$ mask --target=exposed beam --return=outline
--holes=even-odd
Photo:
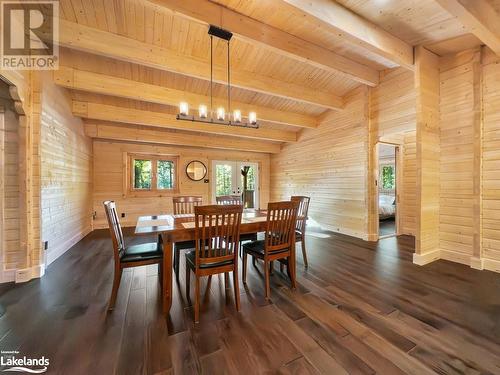
[[[53,75],[55,83],[61,86],[78,90],[124,98],[139,100],[154,103],[177,106],[181,100],[189,103],[191,108],[195,110],[200,103],[210,104],[210,98],[206,96],[161,86],[149,84],[132,80],[80,70],[64,66],[60,66],[59,70],[54,71]],[[314,117],[288,112],[281,111],[266,107],[260,106],[255,106],[245,103],[233,101],[231,104],[234,109],[240,109],[244,116],[251,111],[256,111],[260,120],[306,128],[316,128],[318,122]],[[221,105],[226,105],[226,99],[214,98],[214,107]]]
[[[73,114],[78,117],[97,120],[110,121],[164,128],[188,131],[193,131],[212,134],[226,135],[231,136],[281,142],[295,142],[297,137],[295,132],[263,128],[256,129],[239,127],[216,124],[209,124],[176,120],[175,115],[162,112],[156,112],[90,102],[73,101]]]
[[[363,18],[355,13],[332,0],[283,0],[295,8],[300,11],[301,19],[307,19],[321,29],[341,37],[351,43],[359,45],[399,65],[409,69],[413,69],[414,59],[412,46],[384,30],[377,25]]]
[[[276,143],[244,139],[235,137],[223,137],[206,134],[202,135],[166,129],[150,128],[141,126],[110,122],[90,121],[86,121],[84,125],[85,133],[88,137],[99,139],[146,143],[166,145],[174,145],[198,147],[251,151],[267,153],[278,153],[280,150],[280,145]]]
[[[195,57],[180,54],[173,50],[159,47],[115,34],[60,19],[60,33],[59,42],[62,46],[154,68],[173,72],[209,81],[210,73],[210,63]],[[232,70],[231,81],[233,86],[283,98],[311,104],[329,109],[340,110],[343,106],[343,101],[341,97],[331,94],[324,93],[314,89],[286,82],[251,72]],[[220,83],[226,83],[227,75],[226,69],[215,64],[214,69],[214,81]]]
[[[306,63],[330,72],[340,73],[349,78],[361,83],[371,86],[377,86],[379,79],[378,71],[374,69],[344,57],[318,45],[311,43],[286,32],[207,0],[148,0],[151,2],[168,8],[175,12],[204,23],[216,25],[229,30],[234,33],[237,38],[252,42],[256,42],[280,54],[301,62]]]
[[[460,21],[469,32],[473,34],[496,53],[500,57],[500,16],[490,4],[485,0],[436,0],[441,6]]]

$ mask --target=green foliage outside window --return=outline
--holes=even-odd
[[[216,196],[227,195],[232,195],[232,170],[231,165],[216,165]]]
[[[172,161],[162,160],[158,160],[157,171],[157,189],[174,189],[174,164]]]
[[[134,189],[151,189],[152,173],[152,160],[142,160],[134,159]]]
[[[395,173],[394,166],[383,166],[382,169],[381,177],[382,183],[382,188],[385,189],[394,189],[395,187]]]

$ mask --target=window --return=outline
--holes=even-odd
[[[177,188],[177,157],[166,155],[143,155],[138,154],[129,156],[130,179],[129,177],[130,185],[128,190],[134,193],[148,192],[161,195],[162,193],[175,192]]]
[[[382,189],[394,189],[395,187],[395,173],[394,166],[390,165],[391,166],[383,166],[381,172]]]

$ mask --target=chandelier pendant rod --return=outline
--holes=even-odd
[[[231,95],[230,76],[230,40],[228,40],[227,43],[227,66],[228,86],[228,113],[229,121],[231,124]]]
[[[210,116],[213,117],[213,68],[213,37],[214,36],[210,35],[210,83]]]

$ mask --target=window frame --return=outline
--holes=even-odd
[[[179,193],[179,155],[163,154],[139,153],[126,153],[126,169],[125,173],[126,183],[126,195],[131,196],[167,196]],[[135,172],[134,167],[134,160],[151,160],[152,164],[151,175],[151,189],[138,189],[134,187]],[[169,161],[173,163],[174,172],[173,175],[173,189],[160,189],[157,187],[158,177],[158,161]]]

